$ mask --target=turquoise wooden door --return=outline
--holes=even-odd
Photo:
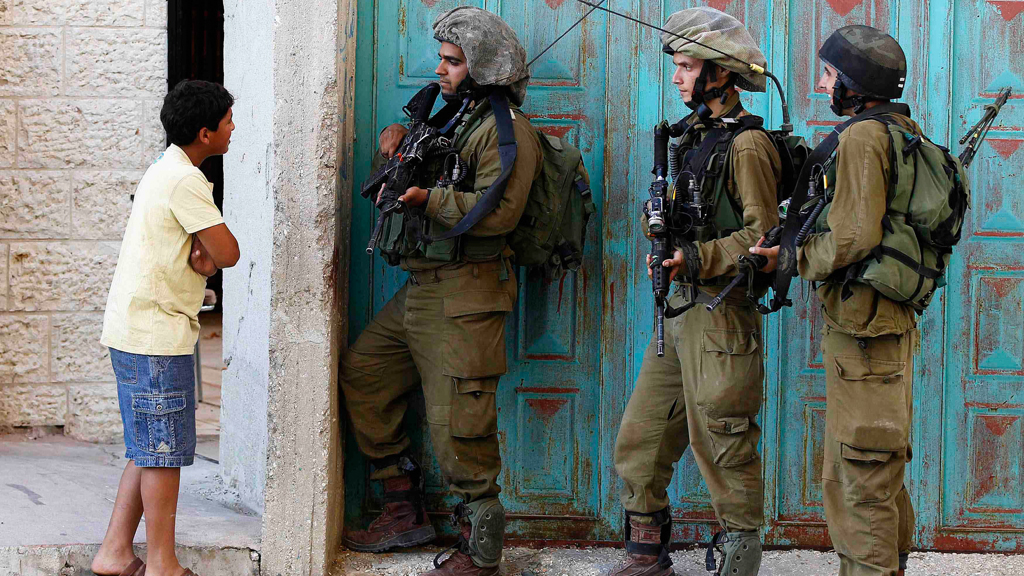
[[[948,273],[949,286],[920,320],[924,340],[915,365],[914,459],[907,480],[918,510],[918,545],[929,550],[1024,550],[1024,485],[1019,474],[1024,443],[1024,196],[1022,186],[1024,111],[1024,0],[621,0],[612,6],[658,23],[675,10],[702,4],[721,9],[746,22],[784,85],[797,132],[817,144],[838,121],[814,86],[821,69],[816,50],[831,31],[846,24],[867,23],[894,34],[907,52],[910,69],[905,99],[930,136],[952,147],[1003,85],[1017,91],[971,170],[975,196],[967,230]],[[637,219],[651,178],[651,128],[662,119],[676,120],[687,112],[670,83],[671,65],[654,33],[626,21],[596,14],[536,63],[525,109],[540,128],[574,139],[583,150],[601,212],[588,241],[587,262],[582,271],[549,282],[520,275],[520,300],[509,320],[510,373],[501,381],[499,425],[505,467],[501,481],[514,537],[566,540],[613,540],[621,537],[621,513],[612,455],[617,428],[652,333],[650,285],[641,263],[650,245],[641,236]],[[766,541],[773,545],[830,546],[821,505],[822,438],[825,400],[820,348],[821,315],[810,289],[794,287],[794,307],[766,320],[767,375],[761,420],[766,489]],[[379,129],[401,119],[400,108],[418,88],[435,77],[436,47],[429,26],[435,14],[459,4],[474,4],[501,14],[517,31],[531,57],[583,13],[574,0],[398,0],[359,3],[356,182],[366,177]],[[354,338],[404,281],[404,274],[362,254],[374,216],[371,206],[353,193],[350,336]],[[713,512],[691,455],[685,455],[670,489],[678,542],[705,541],[713,527]],[[366,465],[350,441],[346,459],[347,516],[350,524],[379,507],[379,500],[365,489]],[[409,417],[429,473],[430,510],[441,513],[450,508],[422,430],[420,411]],[[744,104],[774,127],[781,123],[777,96],[744,94]]]
[[[583,269],[549,280],[519,271],[520,297],[508,323],[510,370],[498,390],[500,440],[504,464],[500,482],[513,536],[594,540],[610,532],[601,523],[599,492],[600,435],[599,410],[601,398],[600,375],[602,244],[599,224],[590,228]],[[457,5],[474,5],[498,13],[514,28],[532,58],[583,14],[580,4],[563,0],[496,1],[403,0],[394,2],[360,2],[358,126],[359,154],[356,160],[357,182],[366,176],[378,131],[390,123],[402,121],[401,108],[422,85],[434,80],[438,46],[430,27],[436,15]],[[592,190],[602,206],[605,141],[604,47],[605,17],[588,19],[532,66],[532,79],[524,109],[535,126],[551,134],[566,137],[582,150],[585,164],[593,175]],[[404,282],[403,273],[354,250],[351,278],[350,333],[353,338]],[[430,510],[445,514],[454,504],[445,489],[422,427],[421,414],[413,414],[411,425],[426,468]],[[347,461],[349,516],[352,521],[365,510],[375,508],[375,497],[364,492],[365,464],[350,445]],[[363,247],[375,216],[369,203],[354,196],[352,246]]]

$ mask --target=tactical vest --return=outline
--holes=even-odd
[[[728,193],[728,182],[731,176],[729,160],[733,143],[739,134],[749,129],[762,129],[762,119],[756,116],[746,116],[742,118],[719,118],[715,127],[705,132],[689,131],[674,144],[670,153],[671,169],[674,185],[670,195],[674,208],[685,203],[694,204],[692,184],[696,189],[702,203],[709,207],[707,222],[695,226],[680,238],[685,241],[707,242],[726,237],[743,228],[743,207]],[[733,111],[737,113],[743,109],[738,106]]]
[[[852,295],[848,283],[855,282],[869,285],[891,300],[912,306],[919,314],[928,306],[937,290],[945,285],[944,272],[948,265],[953,247],[958,243],[970,196],[967,174],[960,161],[945,148],[909,130],[886,114],[869,118],[887,126],[891,144],[890,162],[892,167],[884,217],[882,242],[863,260],[833,273],[826,281],[843,285],[843,300]],[[827,217],[835,191],[837,153],[833,153],[826,166],[829,185],[825,193],[827,204],[816,222],[816,231],[828,231]]]
[[[507,244],[506,236],[477,237],[464,234],[453,238],[426,243],[407,233],[408,218],[415,217],[420,218],[420,226],[425,236],[437,237],[451,229],[428,218],[420,212],[402,212],[391,217],[383,234],[384,239],[380,245],[381,253],[389,265],[398,265],[402,257],[415,257],[444,262],[492,260],[499,257]],[[464,148],[469,137],[492,113],[490,105],[485,100],[455,129],[452,149],[460,151]],[[445,166],[445,160],[441,159],[434,165],[428,166],[424,173],[435,177],[451,169]],[[475,167],[469,167],[469,172],[462,182],[472,183],[475,177]],[[422,182],[421,187],[430,188],[439,184],[436,180]],[[512,107],[513,113],[523,114],[519,109]]]

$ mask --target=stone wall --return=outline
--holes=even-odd
[[[145,169],[164,148],[164,134],[158,118],[167,78],[166,0],[0,0],[0,426],[64,426],[67,434],[83,440],[110,441],[122,432],[108,353],[99,343],[104,306],[134,190]]]

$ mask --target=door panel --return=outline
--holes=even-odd
[[[1021,12],[1024,3],[956,1],[952,15],[953,43],[951,71],[953,86],[952,142],[958,140],[979,118],[1000,89],[1008,85],[1015,90],[1014,98],[1007,103],[971,168],[973,198],[963,238],[950,268],[946,310],[950,328],[946,342],[949,366],[943,385],[941,494],[940,515],[931,519],[923,534],[933,547],[952,550],[977,549],[1020,550],[1024,543],[1024,485],[1020,473],[1024,442],[1024,287],[1024,203],[1019,176],[1024,168],[1024,153],[1019,151],[1024,131],[1024,69],[1019,52],[1024,40]]]

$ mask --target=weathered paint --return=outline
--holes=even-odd
[[[863,22],[894,33],[908,54],[910,69],[905,99],[933,139],[952,147],[1004,84],[1017,90],[972,169],[975,195],[967,231],[948,274],[950,284],[919,322],[924,336],[915,367],[914,459],[907,478],[918,512],[918,542],[923,548],[1024,550],[1024,488],[1019,473],[1024,445],[1024,250],[1024,196],[1020,190],[1024,84],[1024,2],[973,0],[632,0],[614,6],[656,23],[675,10],[704,3],[726,11],[747,23],[786,90],[797,132],[818,143],[837,123],[825,95],[813,88],[821,70],[815,51],[832,29]],[[612,456],[618,425],[652,331],[650,286],[641,262],[648,248],[636,221],[650,180],[652,127],[663,118],[674,120],[686,112],[670,83],[671,69],[654,33],[626,21],[597,14],[537,63],[525,110],[540,129],[581,142],[603,213],[589,240],[584,272],[549,282],[521,277],[520,302],[510,321],[509,351],[512,368],[498,393],[500,434],[505,462],[503,500],[510,511],[514,536],[525,539],[608,540],[621,537],[621,513]],[[762,423],[766,486],[766,540],[769,545],[830,546],[820,501],[825,395],[820,347],[822,316],[808,287],[794,288],[795,307],[766,320],[767,378]],[[404,0],[392,3],[360,2],[356,180],[366,177],[378,129],[398,119],[400,106],[432,73],[436,50],[428,29],[433,15],[460,3],[453,0]],[[575,2],[478,0],[475,4],[506,16],[532,55],[583,13]],[[670,488],[678,541],[706,540],[714,526],[708,494],[688,452]],[[352,267],[351,321],[353,338],[401,283],[402,274],[356,252]],[[351,448],[347,464],[350,522],[375,505],[365,492],[365,466]],[[776,127],[781,121],[777,95],[744,94],[746,106]],[[373,219],[368,204],[356,196],[351,242],[363,246]],[[440,512],[452,503],[443,497],[436,469],[431,469],[431,509]],[[412,428],[422,427],[421,411],[410,416]],[[431,467],[432,457],[427,446],[422,454]]]

